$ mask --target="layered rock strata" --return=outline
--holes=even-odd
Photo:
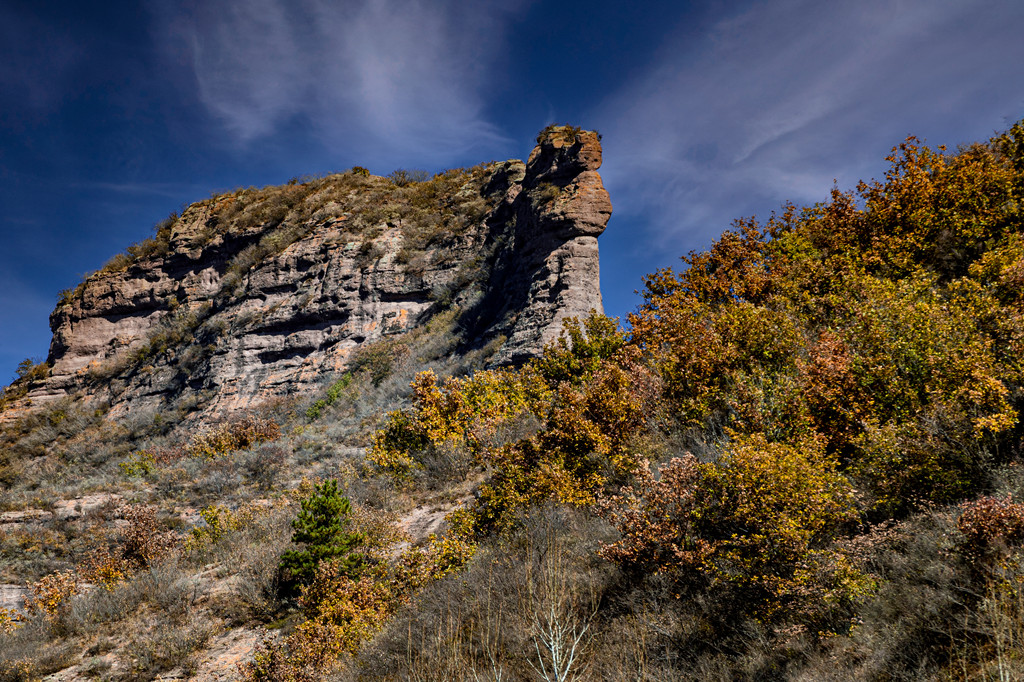
[[[509,161],[446,174],[425,183],[409,183],[405,177],[375,178],[360,169],[303,184],[235,192],[192,205],[158,234],[158,241],[91,276],[74,292],[68,292],[51,316],[50,376],[33,384],[23,398],[9,401],[2,420],[71,394],[83,393],[107,400],[116,415],[188,400],[212,410],[227,411],[246,408],[273,398],[317,388],[328,375],[345,370],[357,348],[419,328],[434,315],[454,307],[462,318],[463,346],[478,346],[504,338],[492,362],[514,364],[536,354],[559,333],[563,318],[601,309],[597,239],[609,220],[611,205],[598,173],[602,153],[597,133],[553,126],[542,133],[527,162]]]

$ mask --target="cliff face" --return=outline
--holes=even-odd
[[[360,170],[276,188],[242,190],[194,204],[159,230],[156,238],[134,247],[66,295],[51,316],[50,376],[30,386],[25,397],[10,402],[3,420],[67,395],[83,393],[109,402],[115,415],[182,402],[212,410],[233,410],[315,387],[349,364],[358,348],[420,328],[434,316],[446,311],[458,330],[462,349],[498,344],[493,363],[517,362],[534,355],[559,332],[562,318],[601,309],[597,241],[612,211],[598,172],[602,155],[597,134],[558,126],[543,132],[527,162],[511,161],[446,173],[418,183],[399,172],[388,178],[372,177]]]
[[[562,319],[571,316],[584,316],[592,309],[603,311],[599,287],[599,264],[597,238],[604,230],[611,215],[612,205],[597,170],[603,161],[597,133],[557,129],[543,137],[525,165],[514,161],[508,170],[520,181],[509,184],[502,205],[495,210],[497,220],[506,226],[510,246],[499,253],[483,309],[501,327],[501,320],[511,318],[512,324],[505,324],[509,337],[498,353],[497,362],[518,361],[536,354],[543,345],[559,335]]]

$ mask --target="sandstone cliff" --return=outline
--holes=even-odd
[[[549,127],[526,162],[510,161],[444,173],[419,183],[400,171],[387,178],[371,176],[362,169],[280,187],[241,190],[198,202],[162,225],[154,238],[133,247],[67,293],[51,315],[50,376],[21,387],[21,398],[9,390],[4,420],[67,395],[86,394],[109,403],[114,415],[171,404],[221,411],[246,408],[269,399],[311,389],[348,366],[356,349],[418,329],[442,312],[465,350],[491,345],[493,363],[518,362],[533,355],[558,334],[563,317],[601,310],[597,243],[612,210],[598,173],[601,151],[598,134],[567,127]]]

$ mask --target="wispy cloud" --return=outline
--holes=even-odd
[[[930,142],[958,144],[972,139],[948,139],[949,131],[972,131],[981,139],[1024,113],[1024,92],[1016,85],[1024,48],[1018,32],[1024,21],[1024,5],[1017,3],[979,3],[968,0],[865,0],[855,3],[824,3],[813,0],[789,0],[785,2],[754,3],[697,31],[685,26],[664,46],[646,78],[613,95],[597,118],[605,135],[606,163],[604,174],[619,215],[645,221],[658,240],[679,250],[702,246],[734,218],[756,212],[762,216],[788,199],[803,203],[825,199],[834,178],[843,189],[880,172],[886,151],[910,133],[926,135]]]
[[[191,65],[200,101],[241,143],[252,143],[290,123],[309,126],[327,143],[384,156],[401,149],[403,159],[449,157],[502,142],[499,131],[483,116],[490,67],[500,52],[506,20],[526,3],[520,0],[498,4],[461,0],[357,0],[337,3],[330,0],[253,0],[244,4],[228,0],[209,0],[196,4],[194,13],[160,14],[159,25],[167,27],[162,36],[185,54]]]
[[[204,186],[193,183],[141,182],[114,182],[91,181],[87,182],[74,182],[69,185],[75,188],[113,193],[117,195],[132,195],[166,197],[176,199],[187,193],[200,193],[208,189]]]

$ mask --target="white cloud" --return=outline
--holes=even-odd
[[[911,132],[928,137],[930,143],[962,143],[985,137],[1024,113],[1024,98],[1016,72],[1024,54],[1018,32],[1024,18],[1024,5],[1017,3],[979,3],[968,0],[865,0],[855,3],[824,3],[813,0],[790,0],[786,2],[758,3],[704,27],[683,26],[663,47],[646,78],[612,95],[597,118],[605,138],[606,160],[604,174],[619,215],[646,221],[660,245],[682,250],[703,246],[736,218],[756,211],[761,218],[788,199],[801,204],[825,199],[834,178],[844,190],[860,179],[882,174],[886,152]]]
[[[310,126],[327,143],[386,158],[399,151],[406,164],[418,159],[445,158],[503,142],[497,130],[484,119],[483,110],[491,65],[501,48],[505,21],[525,2],[490,3],[467,0],[353,0],[345,2],[326,0],[252,0],[243,4],[230,0],[205,0],[191,15],[158,13],[157,25],[169,27],[161,34],[190,60],[200,101],[241,143],[253,143],[293,122]]]

